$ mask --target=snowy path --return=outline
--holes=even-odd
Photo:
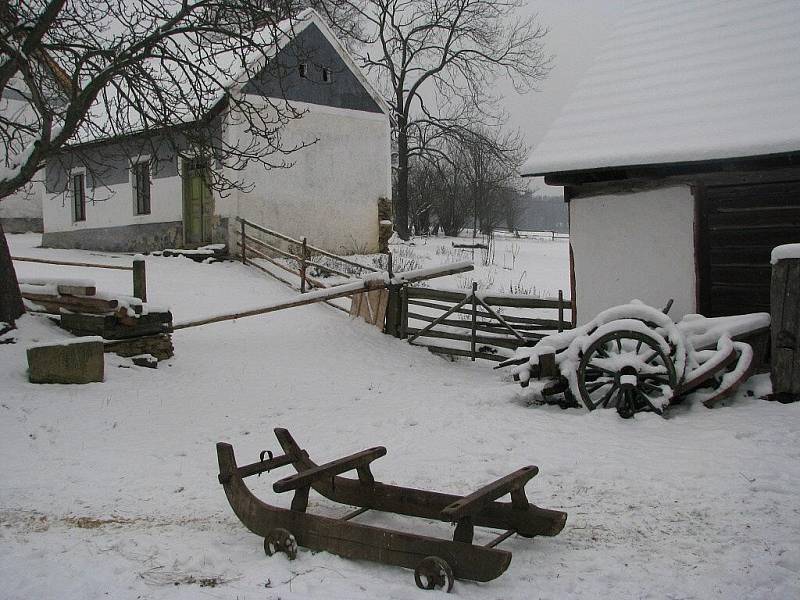
[[[756,378],[727,406],[712,411],[699,406],[680,408],[668,421],[649,414],[624,422],[614,412],[527,408],[522,390],[488,365],[446,361],[388,337],[325,306],[312,306],[175,333],[176,356],[155,371],[134,367],[122,359],[108,359],[106,383],[83,386],[35,386],[25,381],[25,343],[62,334],[38,318],[24,317],[20,343],[0,346],[0,577],[0,598],[223,598],[227,599],[302,598],[436,598],[439,593],[416,590],[411,571],[301,550],[297,561],[263,557],[260,540],[245,530],[233,514],[216,479],[214,443],[221,439],[233,443],[241,460],[255,460],[261,449],[277,449],[271,429],[283,425],[319,462],[382,443],[389,454],[373,464],[376,477],[387,482],[464,493],[525,464],[538,464],[542,472],[527,486],[532,502],[569,511],[567,526],[558,538],[512,539],[503,545],[515,554],[508,572],[490,584],[458,582],[454,591],[461,598],[800,598],[800,405],[782,405],[757,399],[769,386],[765,377]],[[290,297],[293,292],[235,263],[203,265],[183,259],[147,258],[151,301],[171,306],[177,320]],[[129,293],[127,272],[69,269],[18,262],[19,275],[93,278],[102,289]],[[32,249],[30,236],[8,236],[18,254],[112,261],[87,252]],[[451,534],[447,524],[366,515],[359,519],[430,534]],[[252,482],[256,493],[286,506],[288,499],[271,494],[271,477]],[[334,514],[346,512],[312,495],[311,509]]]

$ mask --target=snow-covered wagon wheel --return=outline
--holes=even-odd
[[[637,411],[652,410],[660,414],[665,406],[669,404],[678,381],[675,365],[660,335],[640,330],[619,329],[609,331],[596,338],[584,351],[577,370],[577,385],[582,402],[590,411],[596,408],[614,406],[622,418],[629,418]]]

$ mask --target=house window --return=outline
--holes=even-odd
[[[140,215],[146,215],[151,213],[151,190],[150,167],[149,159],[134,164],[132,168],[132,182],[135,205],[135,214]]]
[[[331,83],[332,81],[332,73],[330,68],[323,68],[322,71],[322,78],[323,82],[327,83]]]
[[[72,191],[73,217],[74,221],[86,221],[86,205],[85,182],[85,173],[75,173],[72,178]]]
[[[301,63],[298,68],[299,76],[302,78],[307,78],[307,66],[305,63]]]

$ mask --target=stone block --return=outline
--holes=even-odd
[[[95,382],[102,382],[104,378],[104,345],[102,339],[97,337],[86,337],[68,341],[38,344],[27,349],[27,355],[29,370],[29,380],[33,383],[47,383],[80,384]]]

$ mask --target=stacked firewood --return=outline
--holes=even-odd
[[[78,336],[102,336],[106,341],[106,350],[124,356],[132,356],[149,353],[160,360],[173,356],[173,350],[170,334],[172,330],[172,316],[169,310],[156,308],[132,296],[99,294],[93,282],[80,280],[25,279],[20,281],[20,289],[28,311],[58,315],[60,326]]]

